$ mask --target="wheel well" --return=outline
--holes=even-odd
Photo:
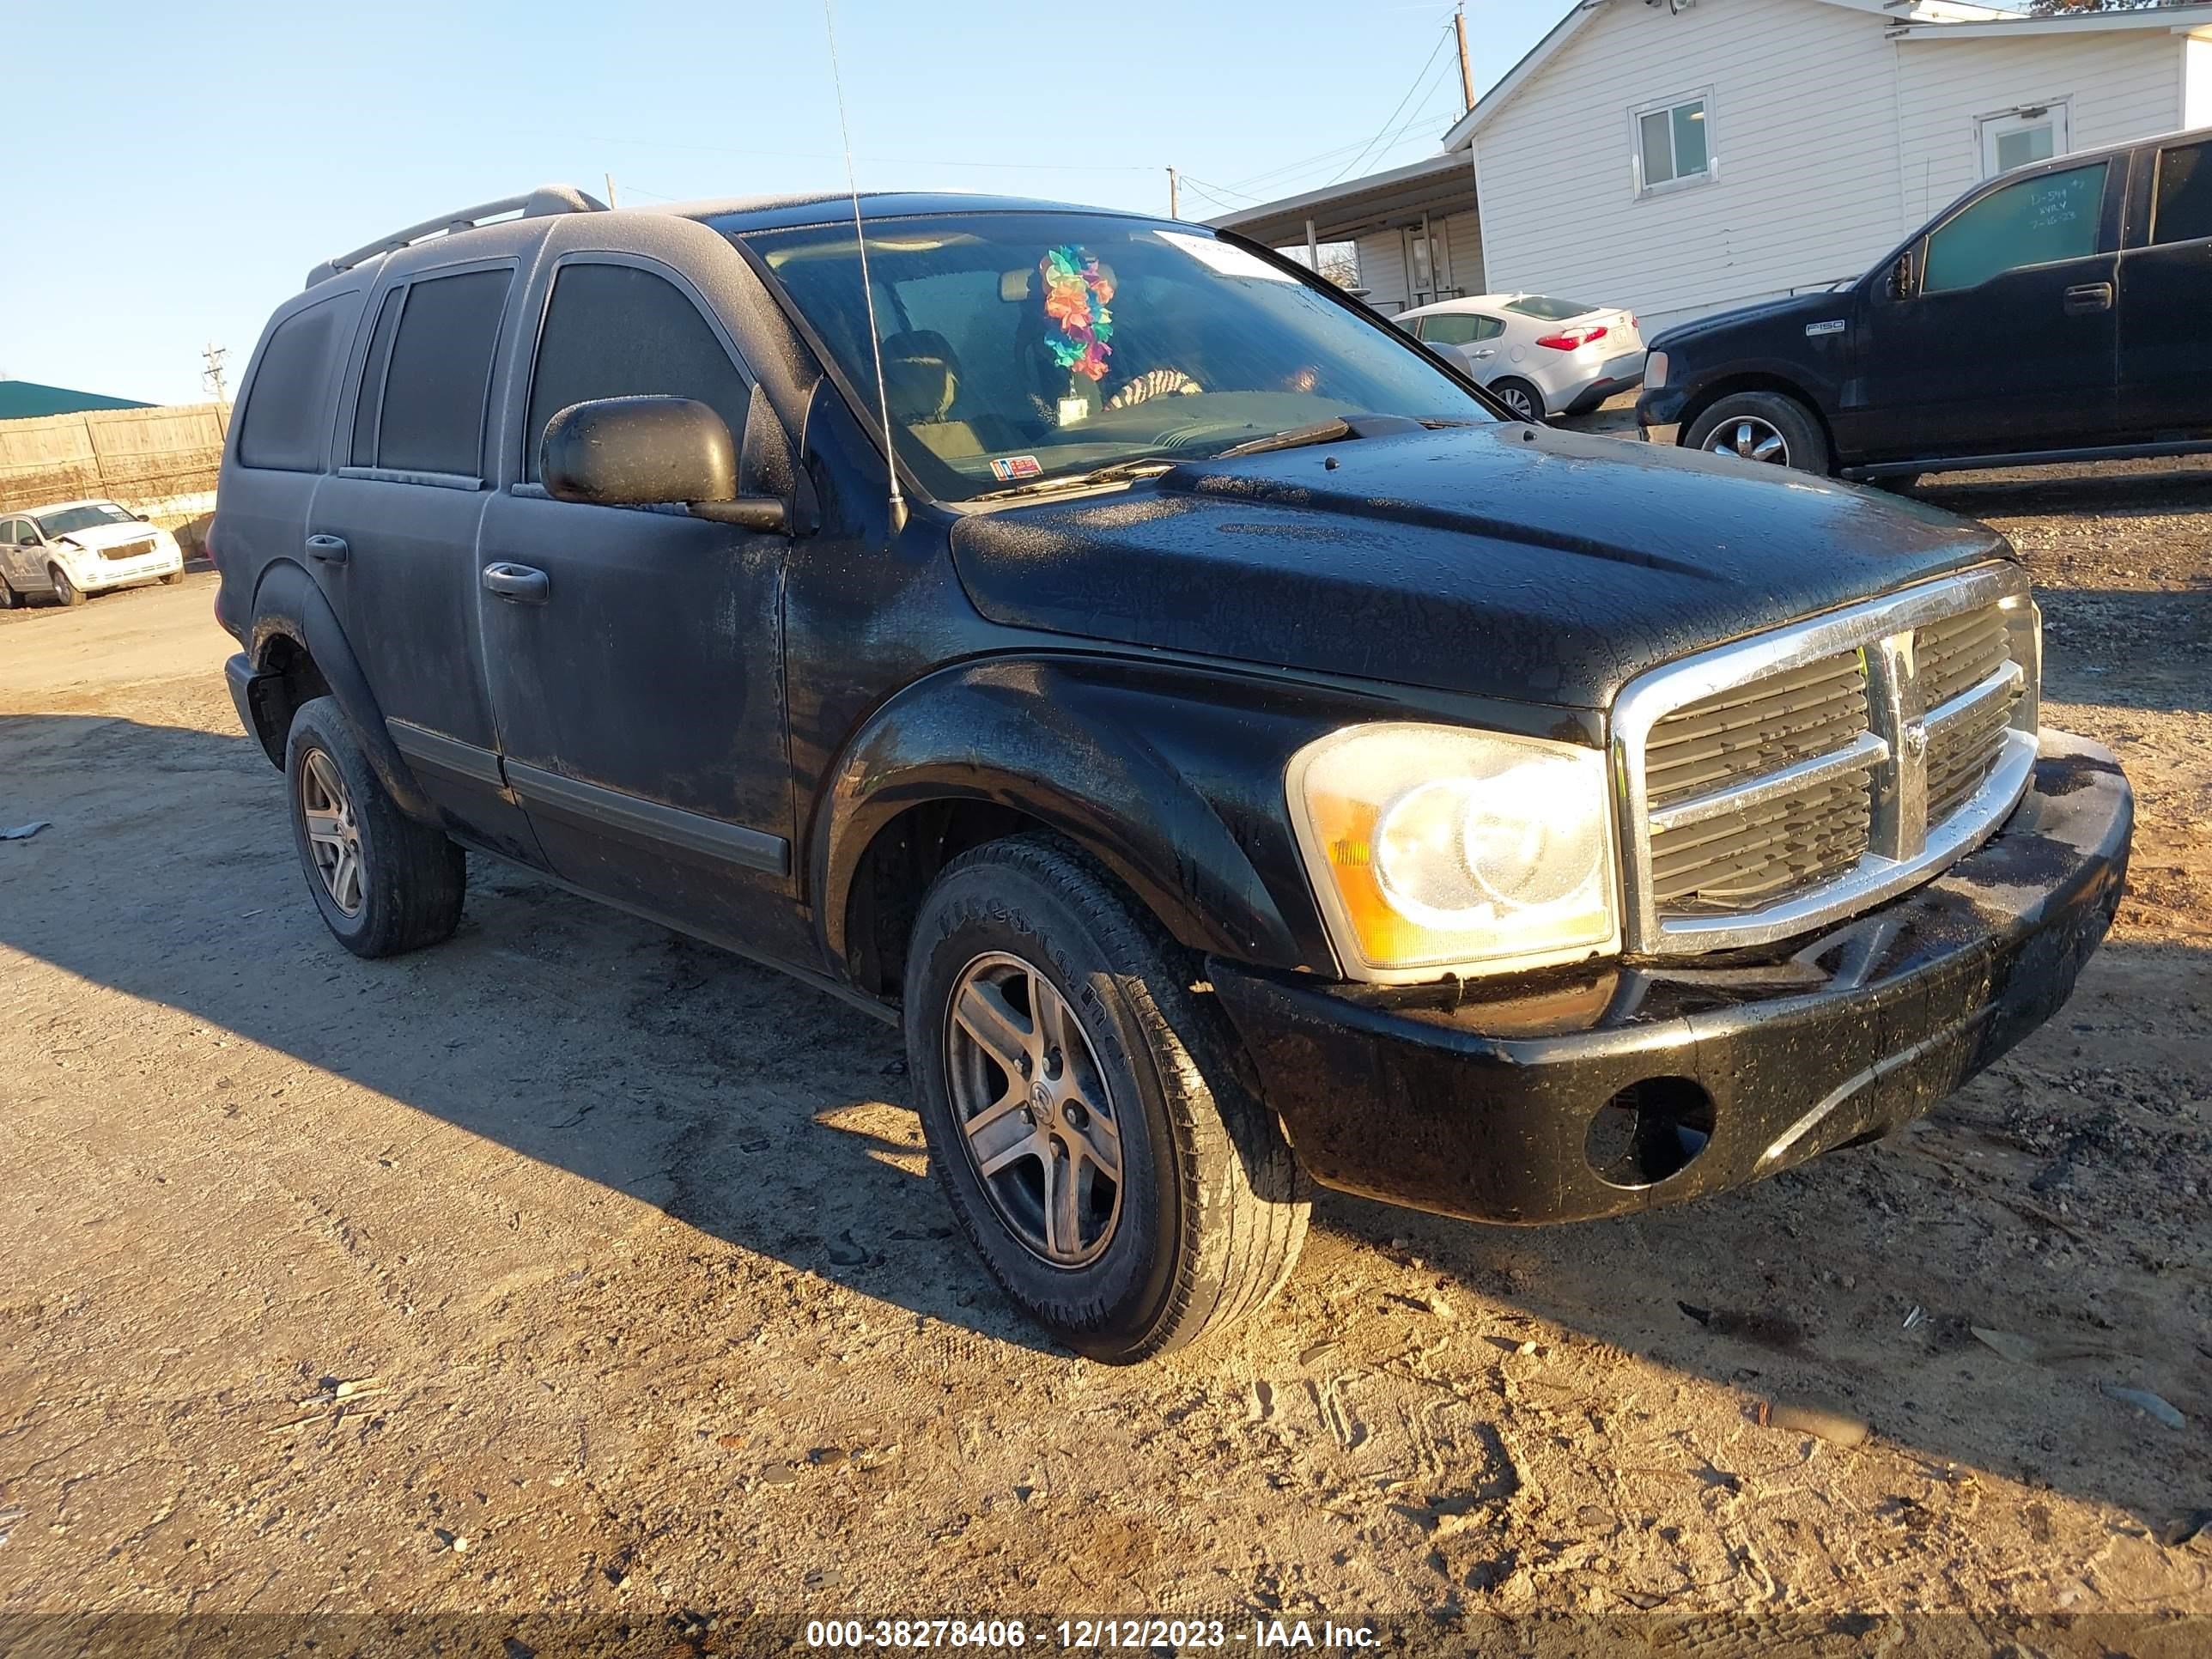
[[[1680,417],[1679,430],[1685,440],[1691,427],[1713,405],[1726,397],[1747,392],[1766,392],[1785,396],[1803,408],[1820,428],[1832,455],[1834,452],[1834,435],[1825,413],[1800,386],[1776,374],[1748,374],[1725,379],[1701,390],[1685,407]]]
[[[263,647],[258,668],[264,678],[256,680],[252,702],[258,738],[274,763],[283,767],[285,745],[294,715],[303,703],[331,693],[329,683],[306,646],[289,635],[273,635]]]
[[[878,830],[859,860],[846,902],[846,955],[854,983],[864,991],[896,1001],[902,995],[908,947],[922,898],[945,866],[983,843],[1045,827],[1042,821],[1009,806],[971,799],[950,799],[922,803],[906,810]]]

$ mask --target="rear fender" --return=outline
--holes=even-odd
[[[275,642],[284,638],[307,653],[363,747],[373,771],[394,802],[410,817],[434,825],[442,821],[392,742],[367,678],[326,598],[301,565],[281,560],[269,566],[257,588],[245,639],[246,653],[258,673],[270,671],[279,653]]]
[[[1210,670],[1113,659],[1050,656],[987,659],[942,670],[906,689],[878,709],[846,747],[817,814],[811,839],[811,889],[830,961],[848,962],[848,910],[864,854],[880,833],[910,808],[949,799],[1000,805],[1066,837],[1115,873],[1183,945],[1247,963],[1334,975],[1337,966],[1307,884],[1285,808],[1283,769],[1297,747],[1339,723],[1376,715],[1367,702]]]

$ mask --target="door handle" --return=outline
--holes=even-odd
[[[543,570],[500,562],[484,567],[481,575],[483,587],[496,596],[520,604],[544,604],[549,597],[550,580]]]
[[[2113,300],[2113,287],[2110,282],[2075,285],[2064,290],[2063,308],[2066,314],[2074,315],[2098,313],[2111,310]]]
[[[1495,356],[1496,351],[1494,348],[1484,348],[1472,353],[1473,356],[1477,359],[1488,359]]]
[[[311,558],[336,565],[345,565],[349,560],[349,546],[344,538],[335,535],[319,533],[308,536],[306,541],[306,550]]]

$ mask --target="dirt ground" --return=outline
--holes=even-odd
[[[666,1632],[677,1652],[714,1646],[704,1617],[1152,1613],[1222,1618],[1405,1615],[1458,1643],[1499,1613],[1604,1618],[1657,1645],[1684,1615],[1729,1614],[1731,1636],[1669,1651],[1769,1651],[1786,1632],[1865,1630],[1838,1615],[1952,1614],[1994,1641],[2015,1620],[2118,1616],[2142,1654],[2172,1616],[2211,1610],[2212,1477],[2212,467],[1936,480],[1924,498],[1993,521],[2025,550],[2047,608],[2047,720],[2113,744],[2140,793],[2133,883],[2116,932],[2058,1019],[1908,1133],[1698,1206],[1570,1230],[1490,1231],[1324,1195],[1304,1265],[1266,1316],[1224,1340],[1133,1370],[1100,1369],[1046,1346],[999,1301],[928,1182],[893,1031],[780,977],[483,862],[455,941],[401,962],[364,964],[334,946],[302,890],[273,771],[238,729],[221,681],[211,580],[0,617],[0,828],[43,817],[52,828],[0,850],[0,1615],[544,1611]],[[1761,1421],[1762,1402],[1811,1400],[1872,1424],[1850,1448]]]

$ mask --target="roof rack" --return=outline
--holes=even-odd
[[[471,207],[409,227],[315,266],[308,274],[306,285],[309,289],[366,261],[436,235],[453,234],[513,216],[526,219],[559,214],[608,210],[605,204],[571,185],[550,184],[526,193]]]

